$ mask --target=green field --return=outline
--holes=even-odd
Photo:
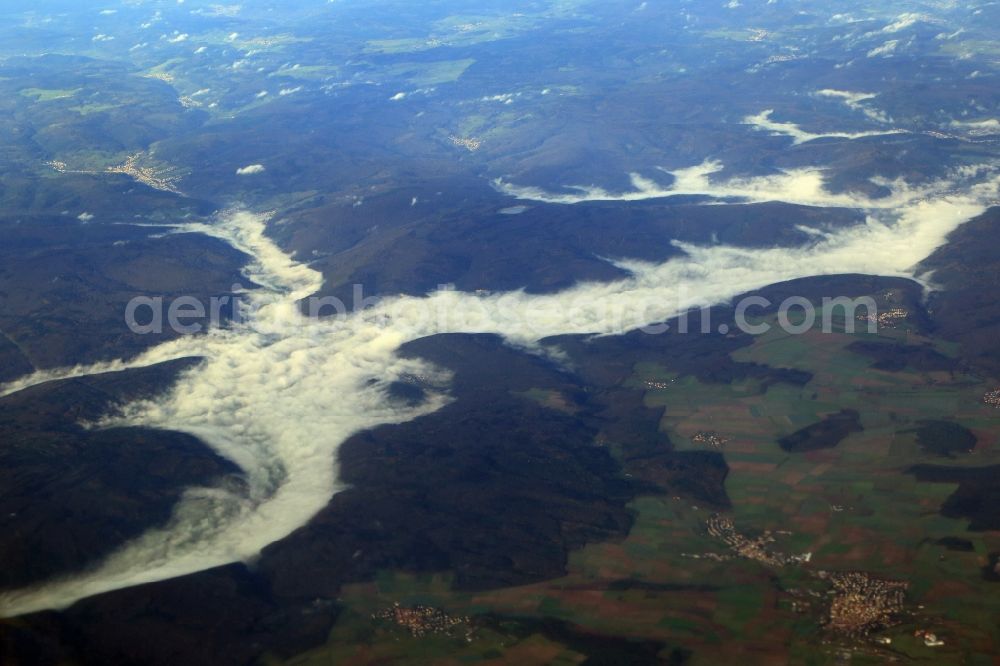
[[[51,89],[27,88],[19,91],[21,96],[32,99],[36,102],[44,102],[68,98],[75,96],[81,89]]]
[[[1000,461],[998,413],[981,402],[987,383],[961,373],[882,372],[871,368],[872,361],[845,348],[866,334],[812,332],[797,337],[774,331],[734,354],[734,360],[809,371],[814,377],[805,387],[745,380],[728,385],[706,384],[651,361],[637,364],[627,386],[644,389],[647,406],[665,408],[661,426],[680,451],[700,448],[691,437],[703,429],[717,432],[728,440],[723,450],[731,470],[725,486],[734,506],[729,517],[743,534],[776,533],[772,549],[788,554],[813,553],[810,563],[773,566],[749,559],[730,557],[725,544],[708,534],[704,524],[712,512],[680,497],[640,497],[632,505],[638,519],[623,542],[592,544],[572,554],[567,577],[543,583],[476,594],[451,590],[449,573],[421,577],[386,571],[375,583],[345,588],[341,600],[347,607],[327,646],[291,662],[295,664],[359,663],[381,658],[393,663],[579,663],[581,657],[564,645],[540,635],[511,633],[475,619],[486,614],[523,618],[555,618],[597,635],[650,639],[693,651],[692,664],[716,664],[737,658],[759,663],[844,663],[882,663],[891,656],[915,663],[988,663],[999,638],[1000,596],[985,588],[980,573],[989,553],[1000,549],[1000,533],[967,531],[967,521],[942,518],[937,509],[957,486],[919,482],[902,471],[916,463],[942,463],[918,448],[912,426],[923,418],[953,419],[974,431],[979,441],[975,453],[948,464],[986,465]],[[878,645],[871,639],[845,639],[827,634],[822,626],[828,607],[828,584],[816,576],[819,571],[866,571],[876,576],[909,582],[905,612],[897,625],[877,635],[893,639],[890,647]],[[472,639],[415,639],[398,628],[372,625],[371,613],[397,602],[404,605],[427,604],[473,619]],[[776,440],[845,407],[858,410],[865,431],[852,434],[834,448],[794,455],[781,450]],[[960,537],[974,544],[970,552],[950,551],[932,542],[947,537]],[[532,389],[523,397],[557,408],[561,405],[558,394]],[[917,628],[934,631],[946,645],[931,649],[912,635]],[[882,338],[933,343],[910,331],[885,329]]]

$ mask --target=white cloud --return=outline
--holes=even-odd
[[[170,38],[167,39],[168,43],[178,43],[183,42],[187,40],[189,36],[187,33],[179,33]]]
[[[162,15],[161,11],[157,10],[150,19],[138,26],[142,29],[147,29],[158,23],[162,20]]]
[[[878,94],[872,93],[862,93],[829,89],[817,90],[815,94],[822,97],[832,98],[841,100],[847,107],[855,111],[859,111],[869,118],[877,122],[884,123],[890,122],[890,118],[883,112],[872,108],[864,103],[876,98]]]
[[[515,98],[520,97],[522,93],[504,93],[495,95],[482,97],[480,101],[487,102],[497,102],[505,104],[512,104]]]
[[[759,114],[747,117],[742,121],[760,131],[768,131],[775,135],[782,135],[791,137],[796,145],[819,139],[830,138],[837,138],[849,140],[903,133],[903,131],[898,129],[875,131],[851,132],[839,132],[813,133],[802,129],[795,123],[774,121],[771,117],[774,110],[765,110]]]
[[[895,21],[882,29],[882,33],[895,33],[905,29],[913,25],[919,21],[926,21],[929,19],[925,16],[917,13],[904,13],[897,17]]]
[[[631,192],[612,193],[596,188],[576,188],[575,194],[551,194],[539,189],[498,183],[499,189],[518,198],[568,204],[599,199],[630,201],[697,193],[722,206],[734,197],[746,202],[781,201],[807,206],[852,208],[868,213],[865,223],[810,237],[805,246],[761,249],[677,243],[685,255],[662,263],[618,262],[633,275],[610,283],[582,283],[559,293],[539,295],[520,291],[483,296],[448,290],[422,297],[392,297],[365,311],[335,321],[304,318],[297,303],[323,286],[322,274],[280,250],[266,234],[267,217],[238,212],[208,223],[181,224],[176,231],[223,239],[252,258],[245,275],[263,288],[250,292],[252,318],[231,328],[168,342],[131,361],[39,373],[0,388],[0,396],[52,379],[154,364],[177,358],[200,357],[205,361],[184,374],[165,396],[129,405],[101,425],[124,425],[176,430],[194,435],[243,469],[246,489],[200,488],[187,492],[167,526],[150,530],[86,573],[0,596],[0,614],[9,615],[65,606],[89,595],[174,577],[256,557],[262,549],[308,522],[343,487],[336,478],[337,449],[349,436],[379,425],[405,422],[444,406],[448,397],[434,392],[422,406],[404,407],[387,399],[388,386],[406,375],[423,374],[439,385],[447,376],[420,360],[400,358],[395,352],[408,341],[439,333],[495,333],[519,345],[533,345],[556,334],[609,334],[670,318],[691,308],[726,302],[736,295],[782,281],[818,275],[853,273],[913,277],[916,265],[945,242],[947,235],[968,219],[977,216],[1000,197],[1000,177],[993,170],[966,168],[944,181],[916,188],[901,181],[879,182],[893,193],[878,199],[827,190],[821,169],[803,169],[739,179],[720,179],[721,164],[709,162],[672,172],[673,183],[665,188],[635,174]]]
[[[92,221],[95,217],[94,215],[87,212],[83,212],[76,217],[81,222],[86,223]]]
[[[863,93],[847,91],[843,91],[834,89],[822,89],[815,92],[819,96],[835,98],[843,101],[848,106],[853,109],[859,108],[861,102],[875,98],[878,95],[874,93]]]
[[[431,87],[420,88],[407,92],[401,91],[394,94],[390,99],[390,101],[401,101],[409,97],[417,95],[428,95],[434,92],[437,88]]]
[[[239,175],[253,175],[262,173],[266,170],[263,164],[252,164],[247,166],[237,169],[236,174]]]
[[[935,36],[935,40],[950,40],[955,38],[965,33],[965,28],[961,28],[951,33],[940,33]]]
[[[286,96],[294,94],[299,92],[303,89],[301,85],[293,88],[285,88],[280,90],[279,93],[280,96]]]
[[[981,136],[1000,134],[1000,120],[996,119],[988,119],[979,121],[953,121],[951,124],[953,127],[966,130],[972,135]]]
[[[871,58],[881,56],[888,56],[894,53],[899,43],[899,40],[890,40],[879,46],[868,51],[867,57]]]

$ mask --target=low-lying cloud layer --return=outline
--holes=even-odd
[[[835,99],[839,100],[852,110],[861,112],[871,120],[882,123],[886,123],[891,122],[889,118],[884,112],[871,108],[867,103],[879,96],[875,93],[864,93],[831,89],[822,89],[815,92],[815,96]]]
[[[768,131],[775,135],[782,135],[791,137],[796,145],[820,139],[831,138],[837,138],[850,140],[903,133],[903,130],[896,129],[854,132],[837,132],[815,133],[804,130],[794,123],[774,121],[771,117],[775,111],[765,110],[759,114],[746,117],[743,122],[760,131]]]
[[[965,130],[970,134],[976,136],[987,136],[1000,134],[1000,120],[992,118],[990,119],[975,121],[954,121],[951,123],[953,127]]]
[[[254,175],[262,173],[266,170],[263,164],[252,164],[247,166],[239,168],[235,171],[237,175]]]
[[[253,258],[246,276],[262,287],[249,295],[254,315],[230,328],[166,343],[132,362],[40,373],[0,389],[0,396],[59,377],[144,366],[181,357],[201,356],[205,361],[184,374],[170,392],[157,400],[131,404],[99,426],[134,425],[192,433],[243,469],[246,489],[192,488],[177,507],[169,526],[149,531],[89,572],[31,589],[0,595],[0,616],[66,606],[91,595],[253,559],[265,546],[287,536],[321,510],[337,490],[336,451],[351,434],[383,424],[400,423],[446,405],[447,395],[432,395],[423,406],[404,407],[386,398],[389,383],[411,374],[447,379],[422,361],[399,358],[396,352],[405,342],[440,333],[495,333],[518,345],[532,346],[545,337],[560,334],[613,334],[670,318],[689,308],[722,303],[743,292],[794,278],[843,273],[913,276],[914,267],[944,241],[948,233],[996,201],[1000,180],[994,170],[966,168],[947,181],[917,188],[901,182],[885,183],[893,194],[879,199],[827,192],[821,170],[799,170],[761,177],[719,180],[720,164],[709,162],[673,172],[669,187],[633,174],[634,191],[616,194],[597,188],[577,188],[572,194],[550,194],[542,190],[497,183],[499,188],[521,199],[568,204],[596,200],[632,201],[685,194],[705,195],[716,203],[778,201],[810,206],[859,208],[868,212],[867,223],[832,233],[818,233],[803,247],[766,249],[678,244],[687,255],[660,264],[625,262],[632,277],[610,283],[583,283],[558,294],[534,295],[520,291],[483,296],[454,291],[389,299],[368,310],[333,321],[302,317],[295,303],[321,288],[321,274],[284,253],[265,234],[266,216],[232,211],[211,223],[183,225],[175,233],[200,233],[223,239]]]

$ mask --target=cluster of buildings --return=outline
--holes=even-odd
[[[387,621],[406,630],[414,637],[422,637],[432,635],[451,635],[456,627],[465,626],[467,636],[472,631],[468,627],[470,621],[469,617],[458,617],[452,616],[440,609],[427,606],[403,607],[397,602],[391,607],[379,611],[372,615],[372,619]]]
[[[179,193],[174,183],[178,178],[167,175],[163,172],[153,168],[140,166],[139,161],[142,156],[141,152],[129,156],[123,164],[106,168],[106,172],[124,174],[143,184],[158,190],[174,193]]]
[[[917,630],[914,634],[915,637],[923,639],[924,643],[927,647],[939,647],[944,645],[944,642],[935,634],[925,630]]]
[[[706,445],[714,449],[721,449],[727,444],[729,440],[723,437],[714,431],[700,431],[691,438],[693,443]]]
[[[433,382],[431,377],[421,374],[405,373],[399,377],[399,382],[419,386],[424,386],[431,385]]]
[[[808,563],[811,559],[813,553],[806,553],[799,555],[788,555],[771,550],[769,546],[775,542],[775,538],[770,530],[765,531],[760,537],[752,538],[746,536],[737,531],[731,519],[715,513],[707,522],[707,528],[710,535],[723,541],[737,556],[757,561],[770,566],[781,567],[790,564]]]
[[[174,81],[174,76],[168,73],[160,71],[156,71],[145,74],[145,78],[150,78],[163,81],[163,82],[170,83]]]
[[[908,587],[906,582],[881,579],[864,572],[819,572],[819,577],[829,581],[833,588],[833,596],[826,625],[829,630],[842,635],[854,637],[866,636],[873,631],[891,626],[904,608],[905,593]]]
[[[179,103],[186,109],[200,108],[203,104],[191,96],[185,95],[178,98]]]
[[[463,147],[472,152],[476,151],[482,146],[482,141],[475,138],[461,138],[453,135],[448,137],[455,146]]]
[[[760,71],[765,67],[777,63],[786,62],[804,59],[807,56],[792,54],[781,54],[779,55],[773,55],[758,63],[747,68],[747,73],[755,73]]]
[[[124,174],[137,181],[157,190],[180,194],[175,184],[179,177],[168,173],[164,170],[141,166],[139,163],[143,156],[141,152],[129,156],[123,164],[107,167],[105,173]],[[101,172],[84,170],[71,170],[65,162],[52,160],[44,163],[59,173],[96,174]]]
[[[891,645],[891,639],[883,636],[870,637],[872,633],[897,624],[899,616],[904,612],[905,597],[909,582],[884,579],[865,572],[838,572],[816,571],[816,577],[828,583],[832,589],[825,595],[817,591],[794,589],[788,590],[792,597],[792,612],[808,613],[816,602],[826,605],[823,599],[829,598],[829,609],[823,625],[831,634],[852,639],[867,639],[881,645]],[[758,538],[751,538],[739,532],[730,518],[714,513],[706,523],[709,534],[725,543],[736,556],[776,567],[808,563],[813,554],[787,555],[773,550],[774,532],[766,531]],[[914,634],[928,647],[939,647],[945,644],[934,632],[919,630]],[[686,555],[693,558],[723,561],[730,558],[720,555]]]
[[[865,572],[839,572],[817,571],[814,576],[829,583],[832,589],[825,595],[817,591],[796,589],[787,590],[792,597],[792,612],[808,614],[816,602],[825,605],[824,599],[829,598],[829,610],[823,625],[828,631],[841,637],[872,640],[879,645],[891,645],[892,639],[882,636],[871,637],[872,633],[895,625],[904,610],[905,598],[909,583],[903,581],[884,579]],[[732,520],[726,516],[715,514],[706,522],[709,535],[724,541],[736,556],[757,561],[770,566],[782,566],[809,563],[812,554],[786,555],[771,549],[775,539],[771,531],[765,531],[760,537],[750,538],[738,532]],[[926,630],[917,630],[914,635],[928,647],[939,647],[945,644],[936,634]],[[686,555],[687,557],[723,561],[730,558],[716,554]]]
[[[654,381],[650,380],[645,382],[645,387],[650,390],[665,389],[670,387],[677,380],[675,379],[668,381]]]
[[[1000,408],[1000,389],[996,389],[986,393],[983,397],[983,400],[985,404],[992,406],[996,408]]]
[[[876,313],[857,314],[856,320],[868,323],[872,322],[876,323],[878,327],[893,328],[901,322],[906,320],[909,315],[908,310],[901,308],[893,308],[888,310]]]

